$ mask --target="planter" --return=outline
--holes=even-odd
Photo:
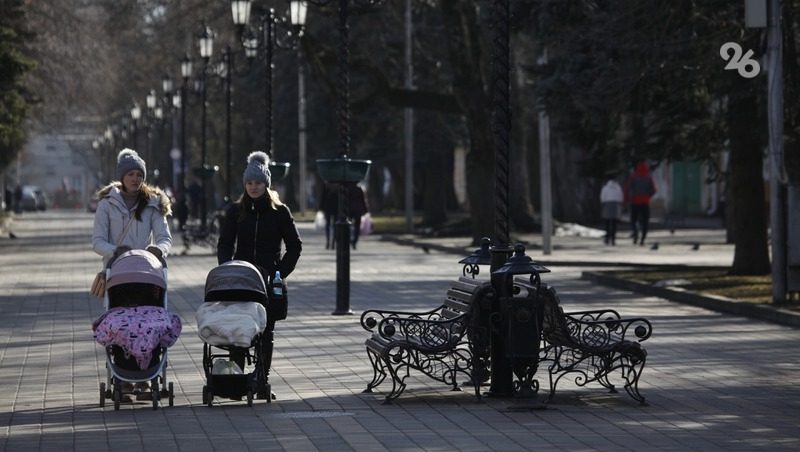
[[[282,181],[288,175],[290,167],[290,162],[281,162],[269,161],[269,170],[271,174],[271,178],[272,182]]]
[[[345,157],[330,159],[320,159],[316,160],[318,174],[325,182],[334,183],[342,183],[349,182],[356,183],[365,179],[371,164],[371,160],[356,160]]]
[[[192,169],[192,173],[197,177],[201,179],[209,179],[214,176],[215,173],[219,170],[219,166],[207,164],[201,167],[196,167]]]

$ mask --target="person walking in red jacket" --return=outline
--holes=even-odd
[[[650,214],[650,199],[656,192],[655,184],[650,174],[649,168],[646,162],[642,161],[637,163],[634,171],[627,180],[625,193],[626,201],[630,203],[630,217],[633,241],[634,244],[644,245],[647,233]]]

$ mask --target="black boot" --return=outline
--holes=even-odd
[[[261,349],[261,367],[263,374],[264,388],[257,392],[257,398],[264,400],[270,399],[271,400],[276,400],[276,395],[271,390],[271,386],[269,382],[269,377],[274,345],[274,321],[269,322],[262,336]]]

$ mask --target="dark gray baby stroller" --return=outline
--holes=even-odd
[[[262,349],[263,332],[267,324],[266,306],[268,301],[266,286],[260,273],[256,267],[246,261],[232,260],[212,269],[206,278],[204,303],[197,309],[198,334],[204,342],[203,365],[207,384],[203,388],[203,403],[211,407],[215,396],[239,400],[246,396],[248,406],[252,406],[255,394],[270,394],[270,388],[267,382]],[[270,402],[270,396],[265,399]]]
[[[174,404],[173,382],[167,382],[167,348],[177,340],[181,330],[181,319],[167,311],[167,270],[165,264],[149,252],[142,250],[132,250],[118,256],[106,270],[107,280],[104,304],[106,311],[93,325],[96,341],[105,346],[107,377],[106,382],[100,384],[100,406],[104,407],[106,399],[112,399],[116,410],[120,408],[121,400],[134,396],[140,400],[144,397],[152,401],[153,409],[157,409],[161,397],[168,398],[169,406]]]

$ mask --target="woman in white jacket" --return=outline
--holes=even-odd
[[[97,191],[98,204],[94,219],[94,227],[92,241],[94,251],[103,257],[104,266],[113,257],[131,249],[145,249],[162,259],[166,258],[172,245],[172,241],[166,217],[171,215],[171,203],[167,195],[160,190],[144,183],[146,176],[146,164],[132,149],[125,149],[119,152],[116,175],[118,180]],[[130,219],[130,225],[123,238],[123,232]]]
[[[600,197],[602,212],[602,217],[605,222],[605,229],[606,233],[604,241],[606,244],[615,245],[615,239],[617,223],[621,214],[623,200],[624,200],[622,188],[618,182],[611,176],[602,188]]]

